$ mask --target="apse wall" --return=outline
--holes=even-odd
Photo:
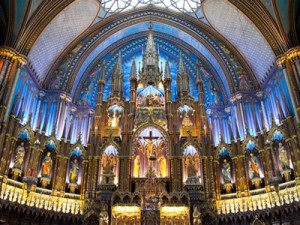
[[[209,86],[204,87],[207,93],[208,98],[205,99],[206,111],[209,123],[213,134],[215,147],[223,141],[230,145],[232,133],[236,139],[240,137],[243,141],[248,131],[254,138],[258,133],[268,132],[274,122],[279,125],[282,118],[294,113],[292,106],[285,79],[281,69],[275,68],[262,89],[254,92],[239,92],[232,95],[228,104],[218,104],[214,102],[209,98],[212,94],[209,89]],[[82,104],[82,91],[79,96],[78,100],[74,100],[65,92],[46,90],[38,86],[33,77],[28,69],[23,69],[20,74],[16,90],[14,94],[14,105],[11,110],[18,114],[22,115],[21,123],[25,124],[31,114],[31,127],[35,130],[43,131],[48,137],[54,132],[57,138],[61,140],[64,126],[71,135],[71,142],[75,143],[80,135],[82,135],[82,142],[85,147],[88,143],[90,126],[95,108],[97,86],[95,86],[94,97],[88,101],[94,101],[93,104]],[[89,84],[95,84],[102,68],[100,68],[95,72],[94,81],[87,79],[86,83],[87,89]],[[111,71],[114,67],[115,58],[113,57],[111,63]],[[109,75],[107,79],[108,86],[106,95],[108,96],[109,92]],[[124,68],[128,67],[131,63],[130,60],[124,66]],[[125,88],[129,89],[129,84],[125,82]],[[197,96],[194,92],[190,96]],[[191,69],[191,73],[197,72]],[[190,91],[194,90],[192,85]],[[196,69],[192,65],[190,68]],[[176,96],[176,92],[172,94]],[[201,74],[204,78],[204,73]]]

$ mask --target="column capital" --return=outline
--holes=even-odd
[[[19,53],[15,50],[12,48],[5,46],[0,46],[0,57],[1,57],[8,60],[12,62],[15,61],[17,61],[20,66],[28,64],[27,63],[27,61],[26,56]]]
[[[297,46],[297,47],[289,49],[286,53],[286,56],[287,60],[293,61],[299,59],[300,59],[300,46]]]
[[[284,66],[287,61],[292,61],[300,59],[300,46],[298,46],[293,48],[292,48],[287,51],[283,54],[278,56],[276,61],[277,65],[282,66]]]

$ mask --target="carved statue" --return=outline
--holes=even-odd
[[[259,162],[257,157],[252,153],[250,153],[249,166],[250,174],[252,174],[252,179],[254,178],[258,178],[260,177],[259,172],[259,167],[258,162]]]
[[[160,177],[165,177],[167,176],[166,165],[166,159],[162,154],[158,159],[158,172]]]
[[[24,143],[22,141],[21,145],[18,146],[16,150],[16,154],[15,161],[13,167],[13,168],[20,169],[21,169],[22,164],[24,159],[25,153]]]
[[[119,126],[119,122],[121,115],[119,111],[115,110],[111,113],[109,113],[108,125],[114,128]]]
[[[48,151],[42,162],[42,171],[41,173],[42,177],[47,177],[49,178],[51,174],[52,164],[51,153],[49,152]]]
[[[193,126],[193,124],[189,117],[188,113],[186,111],[184,114],[184,117],[182,121],[182,126],[186,127]]]
[[[226,159],[223,160],[222,170],[223,178],[225,183],[231,183],[231,167],[229,161],[228,163]]]
[[[99,225],[108,225],[109,219],[109,217],[106,207],[103,207],[103,208],[100,213],[99,220]]]
[[[201,214],[198,210],[197,206],[194,206],[193,215],[193,225],[200,225],[202,224],[201,219]]]
[[[188,174],[188,178],[192,177],[196,177],[197,175],[197,170],[192,160],[189,160],[189,163],[187,169]]]
[[[115,166],[113,161],[114,160],[109,157],[108,156],[106,164],[104,165],[103,166],[102,179],[101,183],[104,184],[114,184],[114,176],[115,178],[114,170],[114,166]]]
[[[114,173],[113,171],[114,167],[113,163],[112,163],[110,158],[108,158],[105,166],[103,166],[103,174],[106,175],[113,175]]]
[[[284,145],[283,147],[282,143],[279,143],[279,160],[282,164],[282,166],[283,170],[288,169],[290,169],[289,156],[288,158],[287,150],[286,152]]]
[[[141,156],[137,155],[134,160],[134,177],[139,177],[140,175],[140,157]]]
[[[75,160],[71,161],[69,176],[69,179],[71,183],[77,183],[78,181],[79,167],[77,159],[73,159]]]

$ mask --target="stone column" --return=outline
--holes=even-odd
[[[212,182],[209,175],[211,174],[209,174],[209,170],[208,157],[206,156],[202,156],[201,159],[203,167],[203,171],[202,184],[204,185],[204,189],[206,198],[209,198],[210,190],[210,182]]]
[[[85,158],[82,162],[82,172],[81,170],[82,177],[82,181],[80,185],[81,185],[80,193],[81,195],[81,199],[84,199],[84,195],[86,191],[87,176],[88,168],[88,160],[85,160]]]
[[[213,158],[214,157],[210,156],[208,158],[208,169],[209,173],[208,174],[210,183],[209,181],[209,188],[210,194],[209,194],[210,196],[208,197],[212,198],[215,197],[216,193],[215,192],[216,188],[215,190],[215,184],[214,169],[213,170],[214,165]]]
[[[300,111],[299,105],[300,101],[300,96],[297,84],[296,77],[299,74],[294,74],[291,63],[292,60],[300,55],[300,50],[298,49],[291,49],[286,53],[278,57],[277,62],[278,66],[282,69],[287,85],[288,89],[291,99],[295,116],[295,117],[297,124],[300,122],[300,115],[299,117]]]
[[[172,112],[172,101],[171,84],[171,78],[165,78],[164,84],[165,90],[165,105],[166,111],[167,123],[168,129],[171,133],[173,131],[173,127],[172,118],[173,117]]]
[[[215,158],[213,163],[214,167],[214,173],[215,183],[216,199],[219,200],[221,199],[221,186],[220,181],[219,166],[219,161],[216,159]]]
[[[0,91],[0,100],[1,104],[0,109],[0,121],[4,121],[6,123],[8,118],[12,103],[13,96],[20,71],[20,68],[27,63],[26,58],[25,56],[8,47],[0,47],[0,57],[7,60],[11,63],[9,70],[6,70],[5,79],[2,83],[5,83],[5,86],[2,87]]]

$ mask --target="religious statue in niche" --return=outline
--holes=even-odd
[[[101,173],[102,179],[101,184],[114,184],[114,180],[115,176],[114,171],[115,166],[114,161],[114,157],[112,156],[113,157],[108,156],[106,161],[104,165],[103,163],[102,170],[102,175]]]
[[[79,166],[77,158],[73,158],[72,162],[71,160],[70,166],[69,179],[70,183],[76,183],[77,185],[79,173]]]
[[[158,176],[161,177],[165,177],[167,176],[166,171],[166,159],[164,155],[160,155],[162,156],[159,156],[158,161]]]
[[[186,182],[186,184],[198,184],[201,182],[199,181],[200,175],[200,158],[198,152],[194,146],[190,145],[185,148],[183,155],[183,161],[184,169],[183,173],[184,173],[183,177]]]
[[[193,123],[191,119],[190,120],[190,115],[193,116],[194,114],[194,109],[191,107],[187,105],[183,105],[178,108],[178,113],[180,114],[180,118],[184,118],[182,120],[182,126],[185,127],[189,127],[193,126]]]
[[[15,158],[12,170],[12,176],[15,180],[22,174],[22,170],[21,170],[24,159],[25,153],[24,143],[23,142],[17,147],[16,152]]]
[[[226,160],[228,159],[223,159],[222,168],[222,172],[224,183],[231,183],[231,168],[230,163]]]
[[[47,152],[45,157],[44,157],[42,161],[41,176],[41,184],[43,188],[46,188],[49,183],[50,183],[50,179],[52,167],[52,163],[51,152]]]
[[[254,155],[255,154],[251,152],[250,154],[249,161],[249,168],[250,176],[252,179],[256,178],[260,178],[259,171],[259,162],[258,158]]]
[[[123,111],[123,107],[121,106],[116,105],[118,104],[114,104],[114,105],[109,107],[107,111],[108,115],[108,126],[112,127],[110,128],[115,128],[119,126],[119,121]]]
[[[282,165],[282,169],[285,170],[291,169],[290,168],[290,163],[288,154],[285,148],[280,141],[278,150],[279,152],[279,161],[280,161]]]
[[[50,155],[52,154],[49,152],[47,152],[45,157],[43,159],[42,163],[42,167],[41,176],[44,177],[50,178],[52,166],[52,160]]]
[[[134,160],[134,177],[139,177],[140,175],[140,157],[141,156],[137,155]]]
[[[25,151],[24,144],[22,141],[21,145],[18,146],[16,150],[16,154],[14,163],[13,168],[20,169],[21,169],[21,165],[22,166],[25,154]]]

